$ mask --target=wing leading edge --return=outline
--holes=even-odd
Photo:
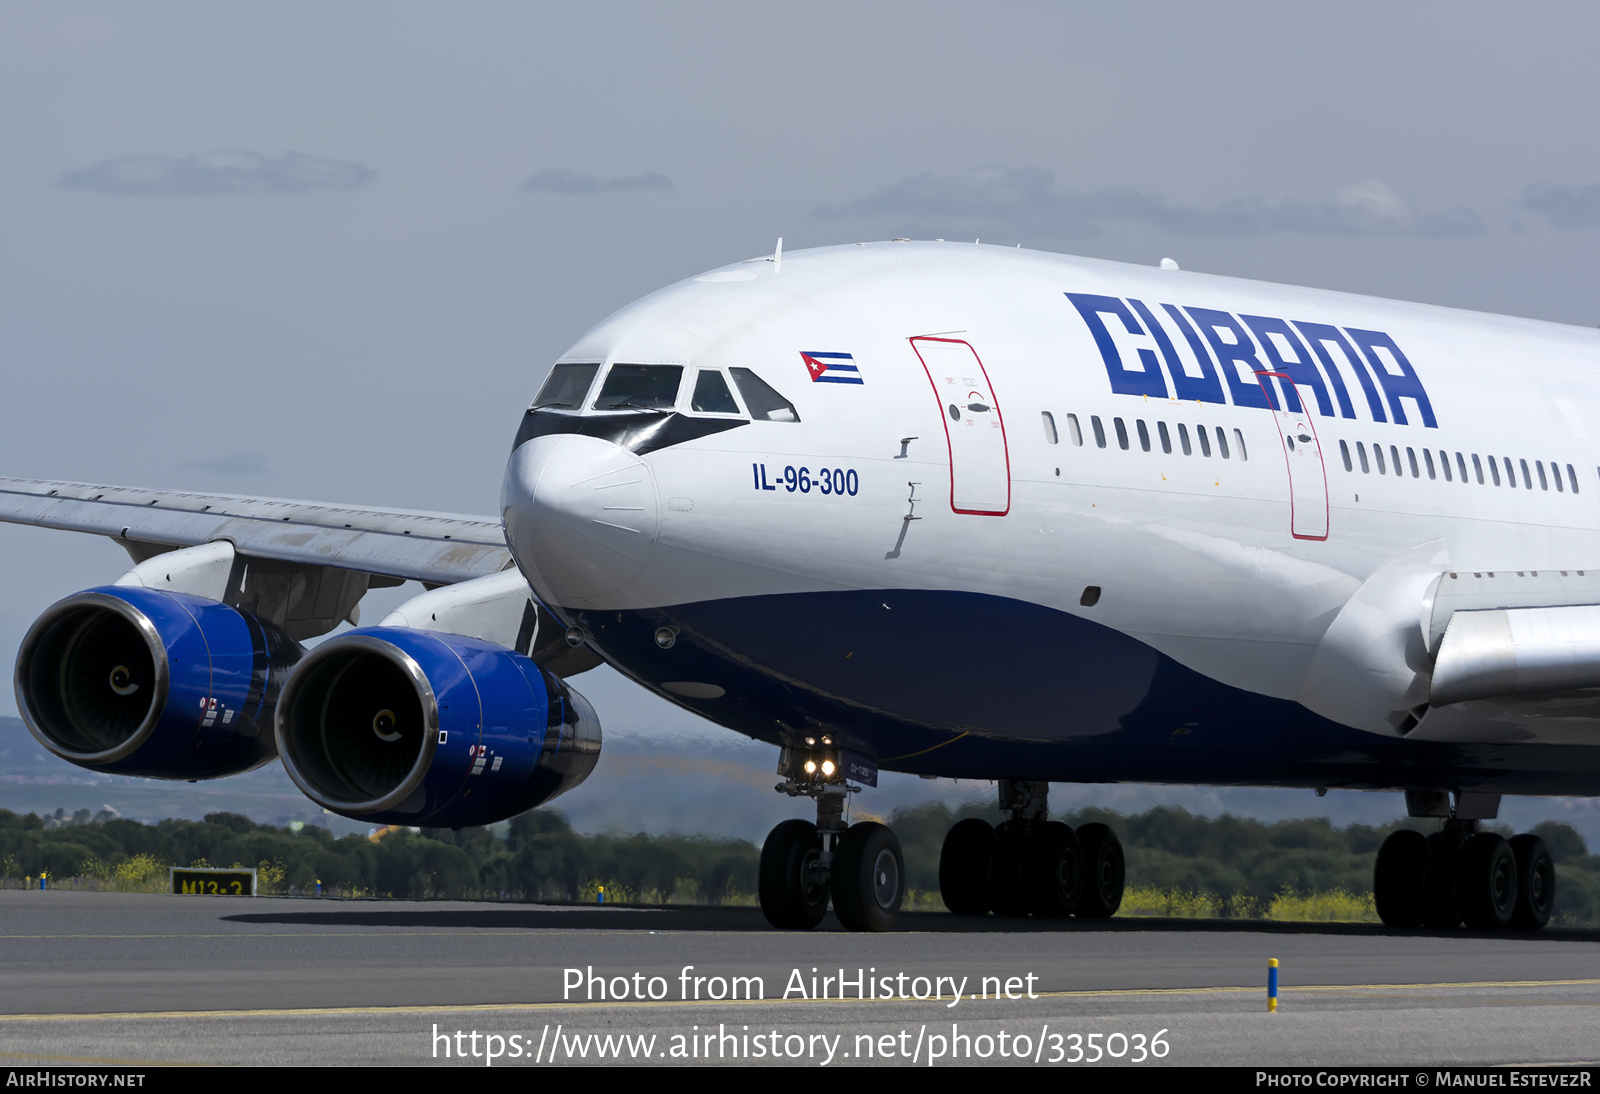
[[[357,571],[384,578],[419,581],[432,585],[452,584],[497,573],[511,563],[498,518],[356,507],[314,502],[0,477],[0,521],[102,535],[118,541],[138,562],[167,550],[229,540],[240,556]]]

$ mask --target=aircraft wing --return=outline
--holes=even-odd
[[[126,547],[137,562],[166,550],[228,539],[240,555],[361,572],[392,579],[413,579],[432,585],[453,584],[497,573],[509,565],[510,557],[498,518],[347,506],[314,502],[0,477],[0,521],[103,535]]]

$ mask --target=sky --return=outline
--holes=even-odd
[[[0,3],[0,474],[492,514],[516,421],[556,355],[613,310],[665,284],[750,255],[892,236],[961,238],[1257,278],[1594,326],[1600,323],[1600,146],[1592,117],[1600,96],[1600,6],[1589,4],[828,3],[326,4]],[[94,538],[0,525],[0,665],[9,676],[22,633],[49,602],[127,569],[121,550]],[[691,719],[603,671],[584,677],[604,719],[697,732]],[[368,619],[409,594],[394,589],[366,605]]]

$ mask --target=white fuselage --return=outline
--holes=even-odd
[[[520,446],[508,471],[504,516],[513,553],[543,600],[568,611],[629,611],[732,598],[879,589],[960,591],[1024,602],[1092,619],[1213,680],[1260,695],[1318,704],[1307,678],[1331,624],[1374,575],[1395,564],[1399,596],[1373,634],[1415,625],[1425,599],[1441,571],[1577,571],[1600,566],[1600,331],[1244,280],[968,244],[934,242],[835,247],[733,266],[666,288],[616,313],[577,341],[562,361],[608,365],[682,365],[677,411],[686,418],[750,418],[693,412],[695,370],[750,369],[794,405],[799,421],[757,420],[637,455],[593,437],[553,434]],[[856,370],[816,378],[817,357]],[[565,540],[546,534],[563,521],[574,529]]]

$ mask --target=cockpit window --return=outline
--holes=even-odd
[[[739,409],[721,372],[712,370],[700,370],[697,375],[691,402],[691,409],[696,412],[738,414]]]
[[[580,407],[600,366],[596,363],[556,364],[535,400],[534,409],[576,409]]]
[[[782,422],[800,422],[799,417],[792,403],[785,398],[747,368],[731,368],[730,372],[751,414],[754,419]]]
[[[595,410],[632,409],[671,409],[676,403],[683,367],[677,366],[614,364],[607,375],[594,405]]]

